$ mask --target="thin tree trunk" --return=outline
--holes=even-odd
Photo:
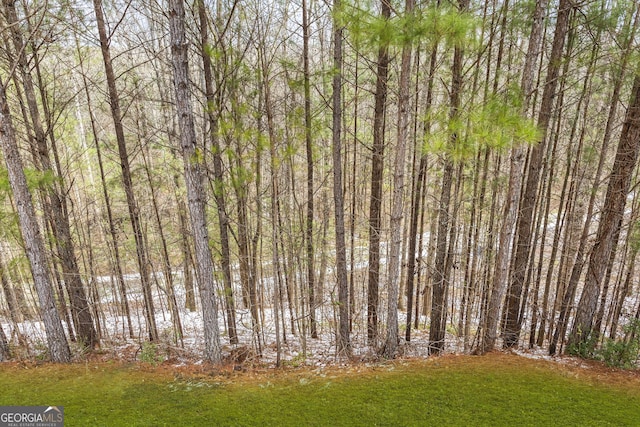
[[[161,246],[161,250],[164,280],[163,283],[172,320],[174,336],[174,340],[177,344],[179,340],[184,346],[183,339],[183,332],[178,305],[176,300],[172,269],[170,260],[168,247],[158,205],[155,185],[153,180],[149,158],[149,154],[144,153],[149,147],[142,147],[141,152],[150,192],[151,201]],[[141,142],[147,140],[147,134],[143,129]],[[140,119],[144,122],[146,119],[144,116]],[[144,128],[146,124],[141,125]]]
[[[571,174],[571,183],[567,199],[566,217],[567,227],[559,272],[560,278],[556,295],[556,304],[562,303],[558,323],[550,343],[550,348],[555,349],[561,336],[563,340],[569,319],[568,317],[570,308],[573,304],[574,292],[567,288],[566,281],[570,266],[570,261],[575,259],[580,233],[580,224],[583,220],[584,210],[579,193],[584,174],[580,173],[583,148],[585,141],[585,135],[587,115],[589,108],[589,98],[587,93],[591,79],[590,75],[596,64],[599,49],[599,45],[595,44],[593,48],[587,74],[584,79],[583,89],[578,104],[576,114],[570,135],[569,141],[573,141],[582,104],[586,98],[583,116],[584,122],[577,146],[575,156],[574,165],[570,175],[569,168],[571,163],[572,153],[568,154],[567,169],[561,200],[565,199],[564,190]],[[553,316],[548,327],[553,328]]]
[[[1,325],[0,326],[0,362],[2,362],[10,359],[11,358],[11,354],[8,343],[7,337]]]
[[[188,44],[185,32],[185,14],[183,0],[170,0],[168,13],[171,38],[171,45],[174,83],[179,126],[181,134],[180,142],[184,165],[184,171],[188,202],[195,247],[196,266],[202,304],[205,342],[205,357],[209,362],[217,363],[221,362],[221,349],[215,288],[213,263],[208,234],[206,210],[206,196],[203,183],[202,156],[202,149],[197,146],[191,103],[190,89],[190,82],[188,72]]]
[[[633,245],[630,257],[629,255],[630,260],[622,287],[617,295],[617,299],[614,300],[614,304],[611,324],[609,332],[609,338],[613,340],[616,338],[617,331],[620,318],[625,299],[629,294],[631,290],[632,280],[634,276],[635,267],[640,246],[637,242]]]
[[[377,347],[378,325],[378,311],[380,263],[381,218],[384,156],[384,132],[389,60],[389,44],[382,44],[379,48],[378,53],[373,130],[373,143],[369,221],[368,295],[367,334],[369,346]],[[381,13],[382,19],[386,20],[390,19],[391,9],[389,0],[381,0]]]
[[[600,301],[592,331],[592,335],[594,342],[599,340],[603,334],[601,334],[602,322],[604,317],[605,309],[607,305],[608,294],[613,270],[613,265],[616,258],[622,224],[621,226],[614,235],[611,253],[607,266],[606,272],[603,280],[602,289],[600,293]],[[620,266],[620,275],[625,267],[625,261],[624,256]],[[622,251],[626,256],[626,246]]]
[[[243,288],[247,289],[249,300],[248,302],[252,318],[252,326],[259,348],[260,346],[260,321],[258,311],[259,306],[258,302],[256,284],[256,278],[251,265],[251,252],[249,236],[249,222],[247,214],[247,194],[246,190],[243,186],[234,184],[237,202],[238,220],[237,230],[239,258],[240,276]],[[243,168],[240,164],[240,156],[236,156],[236,160],[238,169]]]
[[[418,326],[418,309],[419,305],[418,298],[418,292],[420,288],[421,269],[423,232],[425,209],[423,208],[427,191],[425,183],[428,159],[428,154],[421,150],[420,159],[418,170],[418,176],[415,185],[415,190],[411,208],[411,218],[407,266],[407,328],[405,336],[406,341],[410,341],[411,328],[409,322],[412,303],[414,283],[414,278],[417,274],[416,297],[416,329]],[[433,103],[433,92],[435,75],[437,64],[437,57],[438,47],[436,43],[433,47],[430,54],[430,60],[424,115],[428,117]],[[429,134],[430,130],[430,120],[424,122],[424,132],[425,136]],[[427,304],[423,304],[423,310],[427,309]],[[422,294],[431,296],[428,292],[422,292]],[[419,242],[416,241],[419,234]]]
[[[563,305],[567,310],[574,299],[577,288],[585,262],[586,248],[591,230],[591,224],[594,212],[597,192],[596,190],[599,185],[606,156],[614,127],[614,123],[617,112],[617,107],[620,97],[620,93],[633,45],[632,41],[640,22],[640,14],[636,13],[632,29],[629,36],[626,41],[626,45],[623,54],[619,72],[614,80],[614,84],[609,111],[605,128],[602,145],[600,152],[599,160],[593,180],[595,188],[591,191],[583,228],[571,273],[563,299]],[[552,343],[549,348],[550,355],[556,354],[557,346]],[[565,312],[563,322],[568,326],[568,313]],[[559,336],[564,340],[564,331],[566,327],[558,332]]]
[[[451,189],[453,181],[454,162],[451,154],[447,153],[444,160],[444,168],[440,195],[437,236],[434,273],[435,277],[433,285],[431,317],[429,336],[429,354],[438,354],[444,350],[447,312],[446,301],[446,295],[448,291],[448,284],[446,280],[448,276],[447,249],[453,246],[453,242],[447,243],[452,216],[451,207]],[[449,103],[449,121],[456,121],[460,116],[460,100],[463,85],[462,72],[464,50],[463,46],[456,46],[454,51]],[[449,146],[454,147],[458,142],[460,136],[456,131],[449,136]],[[459,12],[466,12],[469,5],[469,0],[460,0],[458,6]]]
[[[307,161],[307,187],[306,226],[305,232],[306,240],[307,286],[309,308],[310,332],[312,338],[318,338],[316,315],[315,288],[314,250],[313,237],[314,201],[314,181],[312,128],[311,105],[311,91],[309,61],[309,29],[307,0],[302,0],[303,51],[304,95],[305,140],[305,144]]]
[[[205,92],[207,103],[206,109],[209,129],[209,137],[212,147],[214,174],[214,197],[216,202],[221,246],[221,260],[223,277],[225,306],[227,318],[229,339],[231,344],[238,344],[238,339],[236,329],[235,309],[230,266],[230,251],[228,231],[229,227],[229,221],[226,209],[225,191],[223,185],[223,178],[221,150],[217,135],[217,119],[215,111],[215,91],[213,86],[212,67],[208,34],[208,21],[203,0],[198,0],[198,12],[200,24],[201,54],[203,61],[205,88]]]
[[[2,286],[3,292],[7,305],[12,323],[16,325],[24,320],[22,314],[19,309],[18,303],[14,292],[10,285],[4,259],[3,251],[4,249],[0,247],[0,283]]]
[[[256,309],[255,319],[258,326],[254,326],[255,333],[258,337],[258,345],[260,348],[260,338],[264,344],[264,334],[260,336],[260,331],[264,331],[264,328],[260,328],[261,323],[257,314],[259,313],[264,320],[264,300],[263,296],[264,288],[262,285],[258,290],[258,283],[262,283],[262,281],[258,282],[258,272],[262,270],[259,265],[258,261],[259,257],[259,249],[258,245],[262,237],[263,206],[261,197],[262,193],[262,146],[258,143],[255,152],[255,174],[256,204],[255,208],[256,214],[256,220],[255,231],[251,239],[251,258],[247,261],[250,265],[250,298],[253,292]],[[259,134],[263,134],[262,106],[263,102],[263,91],[259,90],[257,129]],[[248,224],[245,220],[245,229],[248,234]],[[262,246],[260,246],[260,254],[262,250]]]
[[[343,37],[343,28],[338,16],[341,10],[341,0],[334,0],[333,7],[334,18],[333,25],[334,48],[333,55],[333,66],[334,70],[332,104],[333,108],[332,121],[333,186],[335,215],[336,251],[336,263],[339,312],[338,339],[338,355],[351,356],[351,349],[349,323],[348,290],[344,214],[344,202],[342,178],[342,83],[343,61],[342,53]]]
[[[530,262],[527,266],[527,275],[525,281],[525,290],[529,287],[538,239],[540,223],[544,217],[544,234],[541,247],[544,248],[548,223],[550,206],[552,202],[552,190],[555,186],[555,169],[557,157],[558,146],[562,132],[565,89],[575,36],[575,32],[571,28],[568,38],[568,46],[566,50],[564,64],[560,80],[559,94],[555,109],[555,113],[550,128],[555,129],[552,133],[554,141],[548,145],[546,156],[548,160],[544,162],[542,174],[543,179],[539,191],[538,198],[541,202],[538,208],[538,221],[535,227],[535,234],[530,251]],[[561,219],[556,225],[557,232],[562,232],[564,228],[564,219],[572,217],[575,197],[569,190],[569,197],[565,197],[567,186],[572,170],[571,166],[580,162],[572,162],[573,150],[568,150],[565,173],[560,198],[560,204],[557,210],[557,218]],[[554,246],[548,266],[547,278],[553,276],[555,257],[558,249]],[[577,127],[577,119],[581,108],[582,98],[576,110],[576,114],[568,140],[573,141]],[[559,269],[561,277],[557,281],[559,290],[563,283],[562,274],[563,257],[561,258]],[[563,244],[563,256],[570,253],[569,249],[574,247],[571,245]],[[544,249],[538,253],[540,262],[545,256]],[[568,241],[569,232],[565,232],[564,244]],[[520,326],[516,323],[513,330],[520,330]],[[571,188],[575,187],[576,181],[571,180]],[[542,194],[547,194],[543,199]],[[522,298],[523,305],[526,301]],[[522,311],[519,316],[522,318]],[[553,315],[551,321],[553,324]]]
[[[101,181],[101,186],[106,209],[109,232],[113,249],[114,258],[113,262],[120,295],[120,303],[124,312],[127,322],[129,338],[134,338],[130,309],[122,270],[120,253],[111,205],[109,193],[107,185],[98,134],[95,116],[93,112],[91,96],[86,75],[83,68],[83,57],[79,54],[80,69],[83,81],[85,95],[87,102],[87,106],[91,127],[92,135],[97,157]],[[79,43],[76,38],[76,46],[78,51],[80,50]]]
[[[354,108],[353,113],[353,157],[351,165],[350,184],[350,189],[351,195],[349,217],[349,228],[350,232],[349,239],[349,267],[349,284],[350,306],[350,329],[353,330],[353,321],[356,312],[355,289],[356,265],[355,256],[356,216],[357,203],[358,199],[357,194],[357,167],[359,138],[358,139],[359,119],[359,109],[360,101],[359,92],[360,86],[358,81],[359,71],[359,55],[355,54],[354,79],[355,83],[353,101]]]
[[[389,258],[388,287],[387,334],[383,352],[384,356],[388,358],[394,357],[398,347],[398,302],[400,261],[402,238],[402,225],[404,202],[404,179],[406,156],[406,142],[408,129],[409,107],[410,96],[409,91],[412,55],[412,44],[408,43],[403,46],[402,53],[399,88],[398,111],[398,128],[393,181],[393,197],[390,230],[391,228],[391,245]],[[405,4],[405,15],[413,15],[414,0],[407,0]],[[407,324],[410,329],[410,317]]]
[[[93,0],[94,12],[95,13],[108,88],[110,108],[115,130],[122,173],[122,179],[127,201],[128,211],[136,245],[136,251],[145,308],[145,319],[147,323],[148,334],[150,341],[157,341],[158,337],[151,286],[149,278],[147,251],[144,243],[140,221],[140,216],[134,193],[128,153],[125,139],[118,91],[116,87],[116,79],[112,64],[109,41],[102,9],[102,0]]]

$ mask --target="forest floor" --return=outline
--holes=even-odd
[[[198,363],[176,363],[170,359],[158,364],[101,360],[99,355],[68,365],[27,362],[0,363],[0,402],[4,405],[56,405],[64,407],[65,426],[243,425],[597,425],[638,425],[640,421],[640,372],[611,369],[601,364],[570,358],[553,361],[528,358],[510,353],[495,352],[485,356],[448,355],[424,359],[402,358],[393,361],[334,364],[322,367],[292,366],[276,369],[268,365],[228,364],[221,367]]]

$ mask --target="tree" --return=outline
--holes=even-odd
[[[410,342],[411,334],[411,326],[410,322],[412,313],[414,281],[416,275],[420,275],[420,270],[416,265],[418,260],[422,259],[422,241],[425,209],[423,209],[424,203],[424,199],[427,194],[425,181],[427,173],[428,155],[427,151],[420,147],[420,157],[417,176],[414,181],[414,186],[413,197],[411,203],[411,218],[409,232],[409,237],[407,267],[407,321],[405,339]],[[434,83],[437,65],[438,43],[434,43],[430,55],[426,97],[425,96],[424,114],[428,117],[431,112],[433,101]],[[416,287],[416,328],[419,317],[418,314],[418,309],[420,305],[418,300],[419,288],[419,281]],[[430,120],[427,119],[424,124],[425,137],[430,131]]]
[[[451,153],[445,153],[443,173],[438,213],[438,221],[435,263],[435,277],[433,285],[431,319],[429,334],[429,354],[439,354],[444,348],[446,327],[447,309],[445,300],[449,285],[447,278],[451,263],[447,262],[448,254],[448,248],[455,242],[447,240],[451,219],[451,190],[453,179],[454,160]],[[452,79],[449,94],[449,122],[454,123],[460,120],[461,113],[460,109],[463,84],[462,72],[464,47],[459,43],[454,49],[452,69]],[[449,136],[449,144],[452,149],[458,144],[461,137],[459,130],[453,129]],[[469,0],[459,0],[458,5],[459,12],[465,12],[469,6]]]
[[[11,358],[11,355],[6,335],[3,328],[0,325],[0,362],[7,360]]]
[[[519,213],[516,251],[506,305],[506,318],[504,334],[504,346],[508,348],[517,345],[520,331],[519,322],[521,300],[526,274],[530,260],[530,251],[532,244],[534,209],[536,205],[540,176],[546,144],[546,140],[550,122],[554,111],[553,106],[564,47],[566,37],[569,27],[571,13],[574,7],[569,0],[561,0],[558,6],[558,14],[546,78],[537,122],[541,135],[539,143],[535,145],[531,151],[525,183]]]
[[[378,48],[374,113],[371,179],[371,187],[369,217],[369,232],[368,291],[367,295],[368,307],[367,313],[368,325],[368,341],[370,346],[376,346],[377,342],[379,286],[380,266],[380,253],[381,229],[383,174],[384,169],[385,127],[385,118],[387,91],[389,59],[389,42],[384,40]],[[383,20],[388,21],[391,14],[390,0],[381,0],[381,16]]]
[[[204,4],[202,0],[198,1],[198,13],[200,22],[201,52],[203,62],[205,86],[206,106],[209,129],[209,138],[212,143],[214,175],[214,196],[217,207],[218,221],[220,232],[221,254],[221,260],[225,293],[225,303],[227,318],[230,344],[237,344],[236,321],[230,265],[229,222],[226,205],[226,199],[223,184],[223,176],[221,150],[217,135],[218,131],[215,107],[215,93],[213,85],[212,68],[210,48],[208,36],[208,21]],[[195,127],[191,132],[195,135]]]
[[[184,165],[184,172],[191,223],[195,247],[196,268],[202,303],[205,345],[205,358],[212,363],[219,363],[221,359],[221,352],[212,258],[207,227],[206,207],[206,196],[204,191],[203,180],[202,162],[203,156],[202,149],[197,146],[191,103],[189,74],[188,69],[188,49],[189,45],[185,32],[185,13],[183,0],[169,0],[168,11],[171,40],[171,46],[176,107],[181,135],[180,144]]]
[[[394,165],[393,190],[393,203],[391,217],[391,244],[388,279],[388,302],[387,325],[387,336],[384,348],[384,356],[389,357],[394,357],[398,343],[398,298],[400,278],[400,250],[402,242],[402,224],[404,204],[404,176],[406,144],[408,130],[409,108],[409,88],[413,45],[407,42],[403,45],[399,86],[397,144]],[[408,18],[413,14],[414,0],[406,0],[405,5],[405,13]],[[410,329],[411,318],[408,316],[407,329]],[[410,305],[407,313],[411,312]]]
[[[635,75],[632,92],[624,123],[620,137],[607,189],[604,206],[598,226],[595,243],[590,256],[583,291],[578,306],[568,343],[568,349],[574,348],[582,344],[587,344],[592,336],[594,316],[596,312],[601,283],[613,249],[613,244],[621,226],[628,193],[640,150],[640,75]]]
[[[129,216],[135,240],[137,260],[143,294],[148,334],[150,341],[158,341],[158,335],[149,272],[148,256],[140,222],[140,214],[133,188],[129,156],[125,138],[119,94],[116,85],[116,79],[111,57],[110,46],[110,37],[107,33],[102,5],[102,0],[93,0],[94,11],[95,15],[108,89],[110,109],[115,131],[122,174],[122,181],[126,196]]]
[[[557,350],[558,344],[562,345],[569,322],[569,310],[574,304],[575,295],[584,266],[587,249],[587,243],[591,234],[591,225],[594,219],[594,213],[598,192],[593,189],[590,195],[583,227],[575,257],[567,285],[562,300],[560,315],[549,348],[549,353],[553,355]],[[601,152],[593,179],[595,186],[599,185],[604,168],[609,146],[611,141],[623,84],[626,75],[631,53],[634,47],[634,36],[640,23],[640,16],[637,12],[640,6],[638,4],[632,26],[630,20],[626,22],[627,30],[621,32],[624,38],[622,42],[623,50],[619,68],[615,74],[607,118],[604,128],[604,134],[602,139]],[[541,342],[544,323],[544,317],[540,334],[538,342]]]
[[[497,336],[497,329],[500,309],[507,286],[509,267],[509,254],[512,247],[515,222],[517,216],[522,183],[522,165],[524,161],[525,153],[523,147],[514,147],[511,154],[509,179],[507,193],[503,210],[503,216],[494,277],[487,310],[482,339],[478,347],[475,351],[481,354],[493,350]],[[543,19],[546,12],[547,0],[536,1],[536,7],[534,12],[533,21],[521,82],[521,91],[524,98],[522,114],[526,115],[531,99],[535,66],[538,56],[543,34]]]
[[[59,314],[55,305],[49,268],[46,257],[44,243],[37,221],[35,211],[29,191],[22,161],[19,151],[6,95],[6,86],[0,78],[0,143],[8,173],[9,180],[15,200],[20,226],[31,268],[40,306],[40,310],[46,334],[51,360],[60,363],[68,363],[71,359],[71,354]]]
[[[30,73],[25,50],[26,46],[21,33],[14,1],[5,1],[5,10],[12,37],[16,58],[16,64],[21,77],[32,127],[34,132],[35,146],[33,150],[34,156],[34,163],[39,166],[42,172],[51,174],[58,178],[49,191],[41,191],[45,207],[45,215],[50,223],[55,237],[55,245],[58,258],[62,267],[63,279],[69,295],[71,312],[77,335],[83,345],[92,350],[98,343],[99,338],[95,329],[85,290],[83,285],[71,235],[71,230],[65,196],[64,179],[60,170],[54,171],[47,142],[47,135],[43,125],[33,80]],[[39,60],[35,48],[32,57],[36,72],[39,73]],[[42,97],[41,102],[46,113],[48,106],[46,97]],[[53,148],[55,150],[53,132],[49,132]]]
[[[314,166],[312,132],[311,101],[311,91],[309,57],[309,13],[307,4],[307,0],[302,0],[303,54],[304,94],[304,113],[305,143],[307,163],[307,191],[306,230],[305,234],[306,238],[307,278],[308,299],[309,303],[310,331],[312,338],[318,338],[316,315],[315,286],[314,250],[313,237],[314,201]]]
[[[343,55],[342,51],[343,39],[343,24],[339,17],[342,5],[341,0],[334,0],[333,7],[334,14],[333,27],[333,39],[334,43],[333,56],[332,105],[333,109],[332,120],[332,149],[333,171],[333,183],[336,247],[336,263],[339,312],[338,337],[338,354],[350,356],[351,350],[349,323],[348,289],[344,213],[344,202],[342,178],[342,85]]]

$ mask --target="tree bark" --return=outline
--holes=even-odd
[[[424,199],[427,193],[425,181],[426,177],[428,158],[428,154],[420,149],[420,158],[413,196],[411,203],[411,219],[409,229],[409,234],[407,268],[407,321],[405,337],[406,341],[410,341],[411,335],[411,310],[413,303],[413,295],[415,276],[417,275],[418,281],[415,294],[416,311],[415,316],[415,327],[418,327],[419,312],[418,310],[420,305],[418,299],[420,288],[420,274],[421,270],[419,266],[422,255],[423,230],[425,209],[423,208],[425,203]],[[438,47],[436,43],[433,47],[430,53],[429,69],[428,76],[424,115],[428,117],[432,107],[433,99],[433,91],[437,60]],[[424,124],[424,132],[425,136],[429,134],[430,130],[430,123],[428,119]],[[426,308],[426,303],[423,308]]]
[[[179,227],[181,235],[180,242],[181,250],[183,258],[183,280],[185,291],[185,308],[192,312],[196,311],[196,299],[195,290],[193,282],[192,267],[193,264],[192,259],[191,243],[189,238],[190,234],[187,217],[187,210],[181,195],[176,190],[176,199],[179,222]],[[174,176],[174,180],[177,188],[178,182],[177,176]]]
[[[526,274],[530,260],[531,238],[533,234],[533,219],[536,202],[541,171],[546,144],[547,134],[553,111],[553,106],[566,36],[569,29],[570,18],[573,6],[570,0],[561,0],[558,7],[558,13],[551,53],[537,124],[541,134],[540,140],[533,148],[531,152],[526,179],[519,211],[516,252],[513,267],[513,271],[505,304],[506,316],[505,330],[503,331],[504,347],[509,348],[517,345],[519,338],[520,331],[518,323],[522,292],[524,288]]]
[[[116,85],[116,79],[112,63],[109,41],[102,9],[102,0],[93,0],[94,11],[99,34],[99,38],[104,65],[108,88],[110,108],[115,130],[121,166],[123,186],[125,191],[129,216],[135,241],[138,266],[139,269],[145,309],[145,319],[147,323],[148,334],[150,341],[157,341],[158,337],[152,291],[149,277],[147,251],[144,242],[140,220],[140,215],[133,189],[128,150],[127,150],[122,121],[122,116],[118,91]]]
[[[221,254],[221,260],[223,277],[225,304],[227,318],[229,339],[231,344],[238,344],[236,328],[235,307],[233,293],[230,264],[229,227],[229,221],[226,209],[226,202],[223,178],[221,150],[217,135],[217,119],[215,111],[215,92],[213,84],[211,56],[209,52],[208,21],[203,0],[198,0],[198,13],[200,22],[201,54],[203,60],[204,78],[205,84],[206,108],[209,130],[209,138],[212,145],[212,152],[214,172],[214,197],[216,202],[218,222],[220,234]]]
[[[398,123],[396,151],[394,164],[393,187],[393,197],[390,230],[391,228],[391,245],[389,259],[389,267],[387,281],[388,287],[387,335],[383,353],[385,357],[390,358],[394,357],[398,347],[398,299],[400,276],[400,267],[402,236],[402,226],[404,202],[404,179],[406,156],[406,144],[408,129],[409,107],[410,96],[409,91],[412,55],[413,46],[410,42],[403,45],[399,86],[398,112],[397,123]],[[405,0],[405,14],[408,16],[413,14],[414,0]],[[407,331],[411,326],[411,318],[409,317],[407,323]],[[407,313],[411,313],[410,306]]]
[[[584,266],[588,240],[590,235],[591,225],[596,202],[597,188],[599,186],[606,156],[613,132],[615,119],[622,86],[633,47],[633,38],[640,23],[640,14],[637,12],[630,35],[626,40],[625,46],[619,71],[614,80],[614,85],[606,124],[597,168],[593,180],[595,188],[591,191],[583,228],[575,258],[565,293],[563,297],[563,309],[566,313],[561,313],[559,323],[569,324],[568,310],[574,298]],[[562,329],[557,331],[558,337],[554,339],[549,348],[550,355],[556,354],[557,343],[564,341],[566,326]]]
[[[592,335],[593,322],[600,293],[600,286],[612,252],[615,238],[621,226],[627,195],[629,191],[632,175],[635,168],[640,150],[640,77],[636,76],[634,81],[632,93],[621,134],[608,186],[604,204],[604,208],[598,226],[595,243],[589,259],[588,267],[583,292],[578,305],[576,315],[568,342],[569,347],[587,343]]]
[[[42,170],[56,175],[59,181],[49,190],[42,192],[45,206],[45,215],[50,219],[55,239],[55,245],[62,269],[64,283],[69,296],[72,318],[78,337],[83,345],[90,349],[96,347],[99,340],[93,322],[85,290],[83,286],[72,239],[68,215],[64,199],[63,179],[60,173],[56,173],[52,167],[46,135],[42,122],[32,78],[29,72],[25,51],[25,44],[19,29],[18,18],[14,0],[5,0],[5,9],[8,23],[11,29],[12,38],[17,57],[17,65],[21,75],[25,95],[35,138],[36,147],[33,151],[38,158],[37,162]],[[38,60],[34,52],[34,60],[38,71]],[[43,106],[47,104],[43,98]]]
[[[48,263],[46,258],[44,242],[37,221],[35,211],[28,188],[23,165],[19,152],[15,133],[6,96],[4,83],[0,80],[0,143],[8,173],[10,186],[13,192],[21,230],[30,264],[34,282],[39,301],[41,314],[44,325],[49,350],[52,361],[60,363],[68,363],[71,359],[71,355],[60,317],[55,304]]]
[[[151,153],[145,153],[149,147],[142,147],[141,152],[143,160],[144,168],[149,186],[150,193],[153,211],[161,246],[161,252],[164,278],[163,283],[168,305],[170,310],[173,329],[174,342],[178,344],[178,340],[184,347],[183,338],[183,330],[178,306],[176,298],[170,256],[166,238],[158,204],[155,185],[153,180],[150,162],[149,158]],[[146,119],[143,112],[139,111],[141,121],[143,122],[142,127],[142,137],[140,142],[146,141],[148,137],[146,130]]]
[[[6,267],[5,266],[4,256],[2,252],[4,249],[0,247],[0,282],[7,305],[12,323],[16,325],[24,320],[22,314],[19,309],[19,306],[15,294],[12,289],[9,280]]]
[[[337,17],[341,10],[341,0],[334,0],[333,7],[334,18],[333,25],[334,48],[333,53],[333,62],[334,72],[332,86],[333,86],[332,103],[333,110],[332,115],[332,149],[333,171],[333,186],[335,217],[336,251],[336,263],[339,312],[338,339],[338,355],[351,356],[351,349],[349,323],[348,288],[346,254],[344,211],[344,201],[342,177],[342,106],[342,89],[343,55],[342,51],[343,39],[343,25]]]
[[[388,43],[384,43],[379,47],[378,54],[374,112],[373,135],[373,143],[370,204],[369,215],[369,249],[368,272],[368,307],[367,316],[368,332],[367,336],[369,345],[375,347],[377,343],[378,327],[378,311],[380,268],[380,252],[383,174],[384,165],[385,131],[384,127],[386,106],[389,60],[389,48]],[[389,20],[391,13],[390,0],[381,0],[381,15],[383,20]]]
[[[121,309],[126,317],[129,338],[134,338],[133,325],[132,327],[131,315],[121,263],[121,259],[117,236],[106,178],[98,134],[97,126],[92,104],[92,99],[89,88],[87,76],[84,69],[84,63],[78,38],[76,37],[75,41],[79,60],[80,70],[82,77],[87,106],[94,146],[95,146],[100,176],[101,187],[106,209],[109,235],[113,249],[113,267],[115,271],[116,279],[120,296]]]
[[[11,355],[6,335],[1,325],[0,326],[0,362],[2,362],[10,359]]]
[[[309,307],[310,331],[312,338],[318,338],[316,315],[315,286],[314,249],[313,239],[314,205],[314,168],[312,132],[311,101],[310,67],[309,64],[309,24],[307,0],[302,0],[303,52],[304,96],[305,143],[307,163],[307,197],[305,233],[306,239],[307,277],[307,284]]]
[[[429,354],[438,354],[443,351],[446,332],[446,295],[448,291],[448,284],[446,279],[449,275],[448,268],[451,264],[447,262],[448,254],[448,246],[453,245],[453,242],[447,242],[448,238],[451,218],[451,191],[453,180],[454,162],[451,154],[445,153],[444,166],[439,205],[437,236],[432,299],[431,320],[429,334]],[[460,118],[460,100],[463,85],[462,72],[464,50],[463,46],[455,46],[452,69],[452,77],[449,101],[449,120],[454,121]],[[458,142],[459,135],[454,131],[449,137],[449,146],[454,147]],[[465,12],[469,5],[469,0],[459,0],[458,7],[459,12]]]
[[[180,148],[182,153],[184,165],[184,174],[187,192],[187,196],[195,247],[196,268],[202,304],[205,345],[205,359],[213,363],[219,363],[221,359],[221,350],[212,256],[209,241],[206,212],[206,196],[203,183],[203,153],[201,148],[197,146],[191,103],[190,86],[188,71],[188,43],[185,32],[185,13],[183,0],[170,0],[168,6],[169,23],[171,38],[171,46],[176,106],[180,131]]]

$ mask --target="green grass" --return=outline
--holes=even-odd
[[[150,426],[287,425],[296,426],[319,425],[391,425],[533,425],[574,426],[603,425],[640,425],[640,379],[620,373],[593,372],[510,356],[492,355],[485,357],[448,357],[422,362],[395,363],[371,367],[355,366],[340,370],[315,371],[301,370],[219,375],[202,370],[193,374],[175,374],[165,367],[156,369],[134,365],[105,364],[47,365],[24,367],[0,364],[0,405],[64,405],[66,426]],[[606,375],[606,384],[601,383],[602,375]]]

